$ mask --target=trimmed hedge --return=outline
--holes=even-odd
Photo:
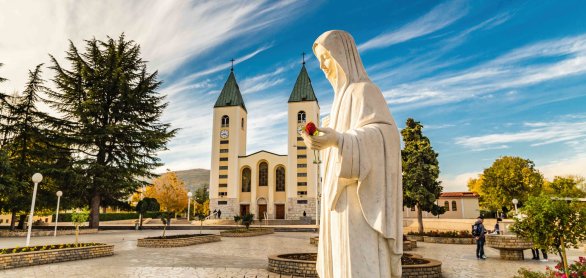
[[[127,220],[132,219],[138,219],[140,214],[133,212],[129,212],[127,213],[100,213],[99,218],[100,221]],[[59,222],[71,222],[71,213],[59,213]],[[158,212],[148,212],[143,216],[146,218],[158,218],[160,213]],[[55,220],[55,215],[52,215],[53,223]]]

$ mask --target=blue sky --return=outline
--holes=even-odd
[[[6,92],[22,89],[27,70],[42,62],[49,63],[48,53],[62,59],[68,39],[79,45],[83,39],[117,36],[122,32],[140,44],[150,70],[159,70],[164,85],[160,92],[168,96],[169,106],[163,119],[182,129],[160,156],[170,170],[209,168],[210,162],[212,107],[229,73],[230,58],[236,59],[235,71],[249,114],[248,154],[262,149],[286,154],[286,119],[287,99],[300,69],[301,53],[307,52],[307,67],[324,116],[329,113],[333,92],[311,52],[312,43],[324,31],[343,28],[354,36],[369,76],[381,89],[400,128],[409,116],[420,121],[439,156],[441,176],[446,191],[465,190],[466,179],[475,176],[501,155],[514,155],[531,159],[546,176],[574,174],[586,176],[586,1],[379,1],[277,1],[217,1],[199,2],[177,1],[0,1],[0,62],[6,65],[0,69],[0,76],[10,79],[0,89]],[[46,78],[52,74],[46,69]]]

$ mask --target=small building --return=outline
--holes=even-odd
[[[423,212],[423,217],[426,218],[455,219],[472,219],[478,217],[480,212],[479,205],[479,195],[474,192],[443,192],[437,201],[437,205],[445,207],[446,211],[444,214],[437,216],[427,212]],[[417,209],[413,208],[403,207],[403,218],[417,218]]]

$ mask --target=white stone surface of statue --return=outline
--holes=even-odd
[[[386,277],[401,277],[402,234],[402,188],[400,142],[398,129],[379,88],[369,80],[352,37],[347,32],[335,30],[324,33],[314,43],[313,50],[320,63],[321,68],[335,91],[334,101],[331,110],[328,127],[319,128],[320,136],[302,135],[307,146],[312,149],[321,150],[323,165],[322,170],[323,184],[321,206],[320,238],[318,248],[317,271],[321,278],[363,277],[367,278]]]

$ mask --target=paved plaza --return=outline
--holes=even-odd
[[[148,230],[146,231],[101,231],[97,234],[81,235],[81,241],[110,243],[115,245],[115,255],[110,257],[22,268],[4,271],[0,271],[0,277],[133,277],[226,277],[280,277],[266,271],[268,254],[300,252],[316,252],[316,247],[309,244],[309,239],[315,233],[297,232],[281,232],[270,235],[246,238],[222,238],[221,242],[210,243],[185,247],[156,249],[135,247],[138,238],[161,235],[161,231]],[[543,270],[547,265],[554,266],[558,255],[550,255],[550,262],[539,262],[530,260],[520,261],[505,261],[498,259],[498,252],[491,248],[486,248],[487,260],[477,260],[474,253],[475,245],[459,245],[418,243],[419,247],[411,252],[442,261],[442,270],[445,277],[512,277],[520,266],[536,270]],[[31,245],[70,242],[74,242],[74,236],[60,236],[56,237],[37,237],[31,239]],[[0,248],[19,246],[23,246],[26,238],[0,238]],[[583,250],[569,250],[570,259],[573,260],[585,255]],[[168,230],[167,235],[191,233],[200,233],[196,230]],[[525,256],[530,258],[530,250],[525,250]],[[219,231],[204,231],[204,233],[219,233]]]

